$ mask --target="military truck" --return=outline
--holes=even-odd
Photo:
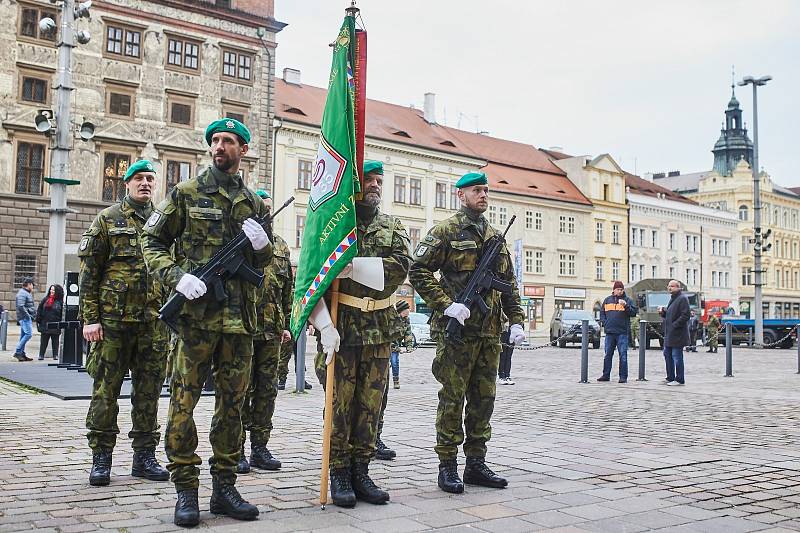
[[[663,347],[663,320],[658,311],[659,306],[667,306],[670,301],[670,295],[667,289],[670,279],[652,278],[639,281],[626,288],[626,293],[636,304],[639,310],[637,320],[647,320],[648,326],[645,346],[650,349],[650,341],[656,339],[659,347]],[[701,294],[694,292],[687,292],[685,283],[680,282],[682,289],[688,298],[691,309],[695,311],[698,318],[701,316],[702,306]]]

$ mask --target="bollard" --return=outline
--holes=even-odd
[[[749,327],[748,328],[748,347],[752,347],[753,345],[753,329]]]
[[[725,325],[725,349],[726,359],[725,363],[726,369],[725,377],[733,377],[732,368],[732,324],[728,322]]]
[[[5,352],[7,348],[8,318],[9,311],[3,311],[0,317],[0,349]]]
[[[296,382],[295,393],[305,393],[305,359],[307,343],[307,322],[301,329],[298,337],[296,346],[295,365]]]
[[[580,383],[588,383],[588,320],[581,320],[581,378]]]
[[[796,325],[797,331],[797,342],[798,362],[798,369],[797,373],[800,374],[800,324]],[[0,334],[2,334],[1,331]]]
[[[646,346],[647,342],[646,339],[647,331],[646,333],[647,324],[647,320],[639,320],[639,372],[637,381],[647,381],[645,377],[646,351]]]

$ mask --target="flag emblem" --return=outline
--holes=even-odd
[[[314,174],[312,178],[309,203],[309,207],[314,211],[328,200],[337,195],[345,169],[348,161],[334,149],[326,140],[323,135],[319,146],[314,168]]]

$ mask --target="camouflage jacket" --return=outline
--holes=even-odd
[[[280,337],[282,330],[289,330],[290,315],[293,298],[293,278],[290,260],[290,251],[286,242],[279,235],[273,235],[273,260],[264,270],[265,277],[263,285],[258,291],[259,300],[257,304],[258,312],[258,334],[262,334],[266,340]]]
[[[499,232],[491,226],[482,215],[476,220],[472,220],[463,209],[454,215],[434,226],[417,247],[414,254],[414,263],[410,268],[409,279],[415,289],[433,311],[430,323],[432,334],[443,332],[449,318],[442,314],[467,284],[479,261],[485,240]],[[506,315],[511,324],[523,324],[524,318],[509,251],[504,246],[498,259],[497,275],[513,285],[513,294],[502,294],[493,290],[488,291],[486,302],[491,311],[484,316],[475,306],[471,310],[471,315],[465,324],[463,335],[469,337],[500,337],[502,322],[502,314]],[[433,274],[440,271],[439,281]]]
[[[721,325],[721,321],[717,316],[712,314],[709,318],[707,324],[707,328],[709,331],[718,332]]]
[[[409,253],[410,240],[405,229],[398,218],[378,211],[369,223],[359,216],[357,220],[358,244],[358,257],[383,257],[385,282],[383,291],[377,291],[350,279],[341,279],[339,288],[341,293],[360,298],[369,297],[379,300],[391,297],[399,285],[405,281],[411,260]],[[337,331],[341,334],[341,346],[360,346],[390,343],[399,333],[394,317],[398,314],[392,305],[385,309],[362,313],[360,309],[339,304],[338,309]],[[330,310],[330,290],[325,296]]]
[[[395,321],[398,334],[391,344],[391,352],[398,352],[401,347],[405,347],[409,349],[414,348],[414,339],[411,328],[410,322],[408,317],[404,317],[397,313],[396,314]]]
[[[148,269],[160,278],[165,285],[173,289],[183,275],[203,265],[225,244],[237,236],[246,218],[266,216],[266,210],[262,202],[254,192],[243,185],[239,176],[240,187],[232,197],[219,183],[216,175],[222,172],[210,166],[197,177],[177,184],[156,209],[145,225],[143,250]],[[257,288],[238,277],[228,279],[224,286],[229,298],[218,303],[210,289],[203,297],[186,303],[180,311],[178,325],[226,333],[255,334],[257,329]],[[272,259],[272,245],[257,252],[246,246],[245,256],[247,263],[255,269],[264,268]]]
[[[159,309],[163,303],[165,291],[156,277],[148,273],[142,251],[142,235],[143,227],[154,208],[150,202],[144,207],[137,206],[127,197],[119,203],[104,209],[96,216],[89,229],[84,232],[78,247],[78,253],[81,263],[79,282],[80,290],[79,316],[85,324],[128,323],[157,320]]]

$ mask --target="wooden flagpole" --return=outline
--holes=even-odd
[[[328,499],[329,466],[330,460],[330,443],[332,430],[334,379],[336,354],[335,352],[330,364],[326,368],[325,403],[324,411],[323,442],[321,468],[320,493],[320,503],[323,509],[327,503]],[[339,279],[335,279],[332,284],[331,305],[330,313],[333,327],[336,328],[338,319]]]

